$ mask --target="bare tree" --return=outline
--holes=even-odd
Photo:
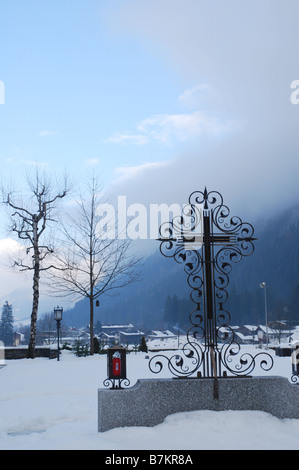
[[[62,224],[63,234],[60,245],[62,248],[59,254],[55,254],[59,270],[52,270],[48,273],[51,280],[49,284],[56,294],[72,296],[77,299],[81,297],[89,299],[90,321],[90,354],[94,354],[94,333],[93,329],[94,321],[94,303],[99,297],[116,289],[122,288],[135,281],[140,277],[137,268],[140,258],[133,255],[130,249],[130,240],[126,239],[113,238],[109,239],[102,234],[98,227],[100,216],[97,210],[100,204],[105,204],[97,178],[92,177],[90,183],[86,183],[87,189],[84,196],[80,196],[76,203],[76,207],[72,216],[69,214],[64,224]]]
[[[65,197],[68,192],[66,181],[64,182],[63,189],[59,190],[54,186],[52,179],[48,179],[44,174],[42,177],[37,169],[33,176],[27,176],[27,196],[25,200],[18,198],[16,192],[3,190],[3,202],[8,208],[10,213],[11,221],[10,231],[17,234],[18,238],[22,240],[26,246],[26,250],[24,255],[13,263],[21,271],[33,271],[33,297],[31,318],[30,339],[28,349],[28,358],[34,358],[36,341],[36,325],[38,312],[39,300],[40,276],[42,272],[47,270],[54,266],[48,263],[48,257],[54,250],[50,242],[45,242],[45,233],[50,224],[55,221],[53,213],[57,206],[58,201]]]
[[[55,342],[57,338],[56,333],[56,324],[53,312],[49,312],[51,313],[46,313],[42,315],[42,316],[37,322],[37,335],[42,341],[41,345],[42,344],[46,344],[50,345],[50,344]]]

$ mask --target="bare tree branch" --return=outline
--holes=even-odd
[[[70,215],[62,226],[62,233],[61,244],[64,252],[54,255],[58,261],[54,264],[63,269],[50,271],[50,285],[55,291],[63,295],[74,295],[88,298],[90,306],[90,353],[93,354],[93,317],[94,301],[102,295],[115,289],[124,287],[137,280],[139,275],[136,269],[140,259],[130,253],[130,240],[110,239],[105,239],[102,234],[98,233],[97,226],[100,218],[97,212],[97,207],[104,202],[101,189],[96,178],[92,178],[88,185],[85,196],[78,199],[74,216]]]
[[[17,234],[18,238],[25,241],[28,245],[26,249],[26,255],[32,254],[31,259],[33,264],[29,264],[27,260],[19,259],[14,262],[14,266],[18,267],[20,271],[33,270],[33,298],[31,318],[31,331],[28,352],[28,357],[34,358],[36,339],[36,325],[39,301],[39,294],[40,272],[54,268],[54,264],[44,265],[44,262],[48,255],[53,254],[53,248],[48,244],[42,243],[42,236],[46,230],[50,222],[54,220],[51,215],[56,206],[56,201],[65,197],[69,190],[66,185],[61,191],[57,191],[50,179],[40,177],[37,169],[34,176],[27,179],[27,186],[29,189],[29,195],[27,198],[27,203],[18,203],[16,194],[12,192],[6,192],[2,187],[3,202],[10,212],[10,217],[12,221],[12,225],[10,231]]]

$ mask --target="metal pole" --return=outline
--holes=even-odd
[[[266,286],[266,282],[264,288],[265,305],[265,313],[266,329],[266,339],[267,349],[268,347],[269,340],[268,333],[268,320],[267,316],[268,318],[267,311],[267,303]]]
[[[268,347],[268,342],[269,344],[268,335],[268,326],[267,309],[267,303],[266,286],[266,282],[262,282],[260,285],[261,288],[264,289],[264,295],[265,309],[265,313],[266,331],[266,339],[267,349]]]
[[[59,361],[60,352],[59,351],[59,336],[60,324],[60,320],[57,320],[57,361]]]

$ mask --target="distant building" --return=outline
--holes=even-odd
[[[141,339],[144,335],[144,333],[140,331],[136,331],[128,332],[120,331],[117,335],[119,344],[126,345],[133,345],[140,344]]]
[[[134,325],[132,324],[125,324],[119,325],[113,324],[115,325],[102,325],[101,330],[102,332],[107,334],[110,335],[114,335],[119,332],[122,331],[128,332],[134,329]]]
[[[175,350],[181,348],[187,342],[186,334],[182,335],[178,335],[169,330],[153,330],[148,334],[146,335],[147,345],[149,351],[170,350]]]
[[[23,342],[25,337],[24,334],[18,332],[14,332],[14,337],[13,346],[18,346]]]
[[[177,338],[177,334],[174,333],[169,330],[162,330],[164,331],[157,330],[153,330],[147,335],[147,339],[152,340],[156,340],[158,339],[163,341],[164,340],[172,338],[171,339]]]
[[[144,334],[143,332],[135,329],[133,324],[126,324],[122,325],[102,325],[101,331],[98,336],[100,341],[105,345],[121,344],[125,346],[128,345],[133,345],[140,344],[141,339]]]

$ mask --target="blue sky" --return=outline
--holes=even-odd
[[[2,162],[2,171],[15,173],[33,162],[45,163],[60,171],[65,168],[77,175],[92,165],[110,181],[117,167],[138,165],[152,160],[151,152],[144,148],[146,137],[137,133],[138,123],[155,114],[172,114],[180,111],[181,107],[177,99],[183,89],[179,79],[163,59],[141,45],[137,40],[126,35],[120,37],[105,24],[105,17],[113,14],[113,10],[108,12],[106,8],[109,2],[101,1],[56,0],[44,2],[31,1],[3,2],[0,23],[1,53],[1,79],[5,85],[5,105],[0,107],[1,133],[0,154]],[[168,154],[167,146],[163,146],[163,157]],[[162,150],[157,149],[160,159]]]
[[[224,121],[217,115],[206,116],[203,108],[198,109],[196,101],[200,98],[203,103],[213,91],[203,78],[180,73],[175,61],[154,42],[139,36],[138,31],[127,29],[122,19],[126,2],[111,2],[95,0],[32,1],[18,1],[12,3],[3,1],[0,23],[1,55],[1,79],[5,85],[5,105],[0,108],[1,135],[0,152],[3,174],[22,175],[27,166],[34,163],[45,164],[59,172],[65,169],[76,177],[92,166],[103,176],[108,185],[114,178],[125,173],[125,169],[170,160],[200,136],[215,136],[226,132],[232,126],[229,118]],[[136,10],[131,2],[127,2],[129,8]]]
[[[0,148],[1,176],[3,181],[13,180],[20,190],[26,170],[38,165],[59,175],[66,172],[77,182],[92,170],[99,174],[111,196],[126,195],[128,203],[186,203],[191,191],[205,189],[220,191],[233,213],[250,222],[267,217],[298,202],[299,140],[299,106],[291,103],[291,81],[299,80],[298,29],[299,5],[297,0],[208,0],[65,0],[0,0],[0,80],[5,86],[5,104],[0,104]],[[0,248],[2,261],[7,249],[4,214],[1,219]],[[7,271],[3,267],[0,277],[7,280]]]
[[[92,168],[101,175],[107,187],[116,193],[126,194],[134,202],[152,201],[183,200],[196,185],[208,185],[228,192],[234,200],[239,193],[242,200],[249,199],[249,191],[243,187],[251,177],[260,199],[266,197],[265,207],[276,206],[277,184],[294,189],[293,177],[297,162],[294,150],[297,140],[295,134],[298,128],[299,108],[290,103],[290,83],[299,77],[296,45],[298,38],[296,19],[298,4],[293,0],[283,3],[269,0],[246,2],[213,0],[209,2],[188,0],[184,3],[179,0],[127,0],[110,2],[106,0],[44,0],[17,0],[13,3],[1,0],[0,41],[1,52],[0,79],[5,85],[5,105],[0,105],[0,147],[1,171],[4,178],[21,178],[28,167],[36,162],[59,173],[66,171],[76,180]],[[280,154],[288,152],[287,163],[289,169],[285,170],[286,162],[274,154],[279,150]],[[231,189],[230,178],[234,179],[235,191]],[[179,176],[182,180],[179,188],[175,181]],[[159,191],[150,189],[158,182]],[[256,208],[248,207],[253,214]],[[266,181],[268,192],[264,195]]]

